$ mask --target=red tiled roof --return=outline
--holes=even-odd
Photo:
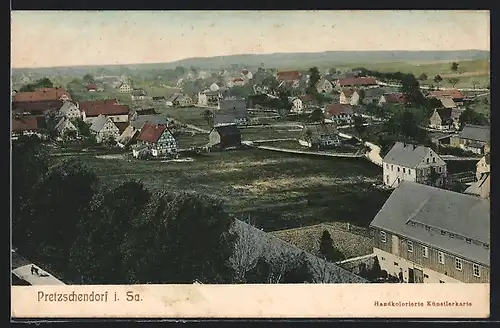
[[[369,77],[354,77],[352,78],[347,78],[341,79],[337,82],[342,86],[355,86],[353,85],[359,86],[372,85],[376,85],[377,83],[375,78]]]
[[[343,93],[345,97],[350,97],[354,94],[355,90],[354,89],[344,88],[342,89],[342,93]]]
[[[143,126],[137,140],[154,143],[156,143],[163,133],[167,128],[167,126],[162,124],[155,124],[147,122],[143,125]]]
[[[51,101],[60,100],[63,95],[71,99],[71,95],[63,88],[42,88],[32,92],[19,92],[14,95],[13,102],[26,102],[47,101]]]
[[[444,97],[450,97],[455,100],[456,99],[463,99],[464,97],[464,95],[458,90],[438,90],[436,91],[432,91],[429,93],[431,97],[439,98]]]
[[[326,110],[328,114],[333,116],[343,114],[353,114],[354,112],[353,107],[349,105],[343,104],[331,104],[327,106]]]
[[[300,95],[300,99],[304,102],[308,101],[312,101],[313,99],[312,95],[308,94],[305,95],[301,96]]]
[[[21,116],[23,117],[16,118],[12,117],[12,131],[19,132],[29,130],[37,130],[38,128],[38,121],[36,116]]]
[[[80,102],[80,110],[85,113],[86,117],[92,117],[97,116],[101,114],[106,115],[124,115],[129,113],[129,107],[125,105],[119,105],[116,99],[103,99],[105,100],[90,101],[86,101]]]
[[[295,81],[300,80],[300,73],[297,71],[285,71],[281,72],[278,72],[278,79],[284,81]]]
[[[87,89],[90,90],[95,90],[97,89],[97,85],[95,83],[91,83],[87,85]]]
[[[12,110],[16,112],[24,112],[39,113],[52,110],[58,110],[63,106],[63,101],[59,100],[53,100],[51,101],[37,101],[31,102],[27,101],[15,102],[12,103]]]
[[[387,103],[393,104],[400,103],[405,103],[405,97],[403,93],[390,93],[388,94],[384,94],[384,97]]]

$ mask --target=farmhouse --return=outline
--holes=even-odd
[[[118,91],[121,93],[131,93],[132,89],[130,85],[128,83],[122,82],[117,86]]]
[[[373,104],[378,105],[381,97],[385,94],[386,91],[382,88],[367,88],[369,89],[364,89],[362,93],[362,103],[366,105],[371,104]]]
[[[59,110],[57,114],[57,115],[61,117],[65,117],[69,119],[78,119],[82,117],[82,113],[79,108],[79,104],[77,102],[67,101],[63,103],[63,104]]]
[[[64,139],[73,139],[77,137],[79,133],[78,128],[73,124],[69,118],[65,117],[61,117],[61,118],[57,124],[56,123],[55,129],[60,137]]]
[[[334,121],[338,123],[348,123],[352,122],[352,119],[354,114],[354,110],[352,106],[351,105],[341,104],[331,104],[326,107],[325,112],[325,117]]]
[[[209,107],[207,106],[213,107],[217,107],[219,102],[219,100],[223,98],[221,92],[217,91],[206,90],[198,94],[198,105],[204,107]]]
[[[208,148],[214,150],[221,150],[237,148],[241,147],[241,133],[237,126],[233,124],[234,125],[225,125],[215,126],[212,130],[209,135],[209,141],[207,145]]]
[[[334,124],[321,123],[323,124],[306,125],[303,129],[300,136],[299,140],[299,144],[303,146],[311,148],[322,149],[337,146],[341,143],[338,136],[338,133]]]
[[[171,107],[175,106],[182,107],[190,107],[194,105],[192,98],[187,95],[188,94],[180,93],[176,93],[173,95],[167,100],[166,105]]]
[[[112,121],[117,123],[122,122],[129,122],[129,106],[117,104],[116,99],[108,99],[100,101],[86,101],[80,103],[80,109],[82,113],[82,117],[84,121],[88,123],[92,123],[99,115],[104,115],[110,118]]]
[[[130,110],[129,115],[129,120],[131,121],[136,119],[141,116],[148,115],[156,115],[158,114],[153,106],[152,108],[137,108]]]
[[[277,80],[281,82],[281,84],[291,85],[294,88],[298,88],[300,83],[301,78],[301,74],[297,71],[283,71],[277,73]]]
[[[370,87],[377,86],[377,82],[375,78],[371,77],[350,77],[352,78],[347,78],[339,79],[337,82],[337,86],[341,88],[348,87],[352,87],[365,88]]]
[[[429,123],[429,127],[433,129],[444,130],[449,130],[453,128],[454,127],[454,123],[451,115],[452,113],[452,109],[450,108],[436,108],[430,118]]]
[[[405,104],[406,101],[403,93],[386,93],[381,96],[378,102],[379,107],[380,106],[388,105],[401,104]]]
[[[144,152],[154,157],[161,157],[165,156],[172,157],[178,157],[177,143],[173,135],[169,130],[166,125],[147,122],[142,127],[140,133],[137,138],[137,144],[133,148],[133,156],[137,157]]]
[[[94,83],[91,83],[87,84],[87,91],[90,92],[96,92],[97,90],[97,85]]]
[[[39,136],[39,125],[37,116],[27,115],[21,116],[12,116],[12,135],[13,139],[17,138],[17,137],[22,135],[27,136],[35,135]]]
[[[442,90],[430,91],[428,97],[433,98],[438,98],[436,99],[443,98],[451,98],[455,103],[459,105],[463,105],[464,97],[464,96],[459,90],[453,89],[451,90]]]
[[[246,124],[247,120],[248,113],[247,112],[246,100],[242,98],[227,98],[219,100],[219,110],[214,110],[214,123],[227,123]],[[222,122],[232,118],[233,116],[234,118],[232,121]]]
[[[145,91],[142,89],[133,89],[131,92],[131,98],[133,101],[137,101],[146,99],[147,95]]]
[[[384,185],[391,187],[397,187],[403,181],[410,181],[423,184],[438,186],[443,186],[445,182],[447,174],[447,169],[445,161],[436,153],[430,148],[425,146],[396,142],[391,149],[383,159],[383,169]]]
[[[319,80],[317,84],[316,85],[316,89],[318,92],[319,93],[331,93],[333,89],[333,86],[331,82],[324,78],[320,80]]]
[[[101,143],[106,141],[115,140],[119,137],[120,134],[119,129],[111,119],[111,118],[104,115],[100,114],[97,118],[93,120],[90,129],[91,133],[96,136],[96,143]]]
[[[130,123],[126,128],[121,134],[117,140],[118,146],[124,148],[134,143],[140,132],[142,128],[147,122],[160,125],[166,125],[168,128],[168,121],[164,118],[160,116],[156,115],[142,115],[131,121]]]
[[[437,98],[441,103],[441,104],[444,108],[448,108],[451,109],[457,108],[457,104],[455,103],[451,97],[440,97],[442,98]]]
[[[392,194],[372,221],[370,226],[374,232],[374,250],[382,269],[408,283],[490,283],[490,203],[483,199],[408,181],[404,181]]]
[[[490,149],[489,142],[490,144],[490,127],[488,126],[466,124],[462,130],[457,136],[452,137],[450,142],[451,146],[455,147],[478,154],[482,155],[483,154],[489,153]]]
[[[342,104],[349,104],[354,106],[358,105],[360,100],[360,96],[358,92],[356,90],[348,88],[343,88],[340,93],[339,103]]]
[[[32,92],[19,92],[15,94],[14,98],[14,102],[33,102],[50,101],[54,101],[58,100],[65,101],[71,100],[71,97],[67,90],[63,88],[41,88],[37,90]]]

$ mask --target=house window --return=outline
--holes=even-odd
[[[412,241],[408,241],[407,243],[408,247],[408,252],[413,252],[413,243]]]
[[[428,258],[428,248],[427,246],[423,246],[422,251],[423,249],[423,256],[424,258]]]
[[[400,167],[397,167],[397,172],[400,172]]]
[[[473,273],[475,277],[480,277],[480,270],[479,265],[475,264],[473,264]]]
[[[433,157],[432,160],[433,158],[433,163],[436,163],[436,158]]]
[[[426,274],[424,274],[424,278],[428,278],[430,277]]]
[[[442,283],[446,283],[444,281],[441,280],[438,282]]]
[[[403,169],[403,173],[406,173],[406,169],[404,167]]]
[[[462,269],[462,260],[458,258],[456,258],[455,262],[455,266],[457,270],[461,271]]]
[[[440,251],[438,251],[438,261],[440,264],[444,264],[444,253]]]
[[[408,174],[411,175],[411,169],[408,169]]]
[[[440,167],[438,167],[438,172],[441,173],[442,172],[442,168]]]
[[[429,163],[429,158],[428,159],[427,157],[426,162]]]
[[[472,240],[468,238],[466,238],[466,242],[469,244],[473,243],[472,242]]]
[[[391,165],[391,171],[393,171],[393,165]]]
[[[429,226],[425,226],[425,230],[430,231],[431,231],[431,227]]]
[[[381,242],[385,243],[387,241],[386,237],[386,233],[384,231],[380,231],[380,234]]]
[[[455,238],[455,235],[451,233],[449,234],[450,238]]]
[[[489,245],[487,244],[483,244],[483,245],[485,249],[489,249]]]
[[[389,165],[387,163],[386,166],[387,170],[389,167]]]
[[[388,176],[387,174],[386,179],[387,184],[389,184],[389,174]]]
[[[398,266],[400,265],[396,262],[394,262],[395,267],[396,266]]]

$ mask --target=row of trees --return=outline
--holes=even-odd
[[[49,78],[45,77],[38,80],[33,83],[30,83],[22,86],[19,91],[22,92],[32,92],[38,90],[36,89],[45,88],[53,88],[54,86],[53,82],[49,79]]]
[[[191,283],[196,280],[206,283],[231,283],[300,282],[311,281],[311,272],[305,270],[305,261],[289,252],[280,251],[273,257],[255,256],[257,244],[250,239],[257,234],[251,233],[246,237],[234,229],[235,223],[220,200],[202,194],[183,192],[152,192],[146,189],[140,181],[129,180],[115,186],[103,186],[93,171],[75,159],[59,161],[51,160],[46,150],[36,137],[21,137],[13,146],[12,166],[13,170],[12,204],[13,224],[12,232],[13,244],[22,253],[59,274],[68,282],[92,284],[177,283]],[[332,238],[322,243],[321,251],[328,260],[335,261],[342,257],[333,248]]]

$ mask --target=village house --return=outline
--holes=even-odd
[[[490,172],[490,154],[488,153],[480,159],[476,165],[476,179],[479,180],[480,180],[483,175]]]
[[[96,92],[97,90],[97,85],[94,83],[91,83],[87,84],[87,91],[90,92]]]
[[[245,82],[249,82],[248,81],[253,79],[253,75],[252,72],[251,72],[247,69],[243,69],[241,73],[242,77],[245,81]]]
[[[129,113],[129,121],[131,121],[135,120],[139,117],[147,115],[156,115],[158,114],[155,109],[154,107],[145,108],[139,107],[140,108],[135,108],[130,110]]]
[[[433,129],[442,130],[448,130],[453,129],[455,125],[452,119],[452,109],[450,108],[436,108],[431,116],[429,120],[429,128]]]
[[[374,252],[377,256],[381,269],[407,283],[490,283],[490,203],[483,199],[408,181],[404,181],[399,187],[395,189],[369,226],[374,230]]]
[[[442,107],[450,109],[453,109],[458,107],[456,103],[455,103],[451,97],[439,97],[441,98],[437,98],[441,103]]]
[[[39,120],[36,116],[30,115],[26,115],[18,116],[16,115],[12,117],[12,127],[11,125],[12,133],[12,139],[16,139],[20,136],[29,136],[36,135],[41,137],[39,129]]]
[[[223,95],[218,91],[205,90],[205,91],[198,93],[198,106],[205,107],[217,107],[219,103],[219,100],[223,98]]]
[[[232,124],[233,125],[225,125],[215,126],[212,130],[209,135],[209,141],[207,144],[207,148],[211,150],[220,150],[235,149],[241,147],[241,133],[236,125]]]
[[[114,123],[129,122],[129,112],[130,110],[128,106],[119,104],[115,99],[106,99],[104,100],[92,101],[88,101],[80,102],[80,109],[82,113],[82,119],[87,123],[92,123],[100,115],[104,115],[110,118]]]
[[[253,90],[254,94],[265,94],[269,92],[269,87],[264,85],[258,84],[254,84],[253,86]]]
[[[214,83],[211,84],[209,88],[211,91],[216,92],[220,90],[218,89],[224,88],[224,85],[219,83],[214,82]]]
[[[324,149],[341,145],[337,130],[334,124],[323,123],[319,124],[306,125],[303,129],[298,140],[300,145],[310,148],[319,149]]]
[[[362,95],[360,95],[362,99],[362,103],[365,105],[373,104],[374,105],[378,105],[380,101],[380,98],[384,95],[386,91],[382,88],[370,88],[362,90]]]
[[[466,124],[462,130],[460,131],[458,135],[452,137],[450,143],[452,147],[460,148],[466,151],[469,151],[481,155],[489,153],[490,149],[489,142],[490,144],[490,127],[488,126]]]
[[[57,113],[57,116],[64,117],[65,117],[71,120],[74,119],[79,119],[82,117],[82,113],[79,108],[79,104],[76,102],[68,101],[63,103],[63,104]]]
[[[373,87],[377,86],[377,82],[375,78],[371,77],[353,77],[349,78],[343,78],[338,80],[336,86],[336,88],[347,88],[345,87],[352,88],[366,88]]]
[[[324,78],[321,78],[316,85],[316,89],[318,92],[319,93],[331,93],[333,90],[333,86],[331,82]]]
[[[167,125],[147,122],[142,127],[140,133],[137,138],[137,142],[133,148],[133,156],[138,158],[141,154],[146,153],[154,157],[178,157],[177,143],[173,135],[167,127]]]
[[[60,138],[65,139],[75,139],[77,138],[79,134],[79,130],[78,129],[71,121],[72,120],[67,117],[61,117],[59,121],[55,126],[54,128]]]
[[[459,119],[461,115],[465,110],[466,109],[457,108],[453,108],[451,114],[451,118],[453,122],[454,128],[455,130],[459,130],[460,128],[460,121]]]
[[[277,79],[280,83],[280,85],[285,84],[293,87],[294,88],[298,88],[300,84],[301,76],[301,74],[297,71],[283,71],[277,73]]]
[[[168,127],[168,121],[163,117],[156,115],[141,115],[130,121],[130,124],[126,128],[120,135],[117,141],[118,147],[125,148],[136,142],[135,141],[140,133],[143,126],[148,122],[154,124],[160,125],[164,125]]]
[[[388,105],[405,104],[405,97],[403,93],[386,93],[381,96],[378,102],[378,105],[381,106]]]
[[[176,93],[170,97],[166,102],[166,105],[172,107],[190,107],[194,105],[194,103],[191,97],[184,93]]]
[[[154,96],[153,98],[152,96],[152,101],[156,103],[161,104],[165,103],[166,99],[164,96]]]
[[[342,123],[352,123],[353,118],[354,114],[354,110],[351,105],[343,104],[329,104],[325,109],[325,118],[329,119],[339,124]]]
[[[36,115],[40,115],[52,111],[57,111],[62,106],[64,102],[72,100],[70,95],[64,88],[42,88],[32,92],[17,92],[12,99],[12,112],[25,113]]]
[[[291,113],[295,113],[299,114],[303,112],[303,103],[301,98],[299,97],[291,97],[292,108],[290,110]]]
[[[360,100],[360,96],[358,92],[356,90],[348,88],[344,88],[340,90],[340,94],[339,103],[342,104],[349,104],[353,106],[355,106],[359,105]]]
[[[397,187],[403,181],[410,181],[422,184],[432,185],[441,187],[445,184],[447,175],[447,169],[446,162],[435,152],[429,147],[399,142],[396,142],[389,152],[383,157],[383,170],[384,184],[389,187]]]
[[[147,96],[146,92],[142,89],[138,88],[140,89],[133,89],[131,92],[131,99],[134,101],[144,100],[148,97]]]
[[[466,194],[484,199],[489,199],[490,197],[490,172],[484,172],[477,181],[473,182],[464,192],[464,194]]]
[[[121,93],[131,93],[132,89],[132,86],[131,88],[130,84],[124,82],[120,82],[120,83],[117,87],[118,91]]]
[[[443,98],[451,98],[454,102],[455,104],[460,106],[463,105],[464,98],[465,98],[463,94],[458,90],[454,89],[450,90],[440,90],[430,91],[428,95],[429,98],[434,98],[438,99]]]
[[[120,133],[119,129],[111,119],[111,118],[101,114],[93,120],[91,126],[90,124],[90,129],[91,133],[95,136],[97,143],[100,143],[110,141],[115,141],[119,137]]]
[[[242,98],[228,98],[219,100],[219,105],[218,110],[214,111],[214,125],[223,124],[228,124],[232,123],[239,124],[246,124],[248,116],[246,100]]]
[[[230,80],[227,84],[227,87],[231,87],[229,88],[236,87],[240,87],[245,85],[245,80],[242,78],[237,77],[239,78],[234,78]]]

